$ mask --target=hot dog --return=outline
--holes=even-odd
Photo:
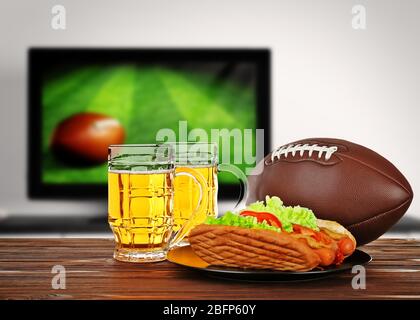
[[[356,242],[352,234],[337,222],[318,219],[310,209],[299,207],[285,207],[278,197],[267,197],[265,203],[259,202],[252,204],[244,210],[236,213],[230,212],[219,218],[210,218],[203,224],[196,227],[190,232],[189,239],[193,251],[209,264],[245,268],[272,269],[290,271],[305,271],[317,268],[322,268],[341,264],[345,258],[351,255],[356,247]]]

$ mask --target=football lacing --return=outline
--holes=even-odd
[[[320,159],[324,153],[325,155],[325,160],[329,160],[333,154],[338,150],[338,146],[320,146],[317,144],[310,145],[308,144],[300,145],[302,144],[292,145],[283,146],[278,148],[272,152],[271,157],[271,161],[273,161],[277,158],[278,160],[283,155],[286,159],[291,152],[293,158],[298,151],[301,158],[307,150],[310,158],[314,152],[318,152],[318,158]]]

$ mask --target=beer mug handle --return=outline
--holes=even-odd
[[[240,187],[240,193],[239,198],[234,208],[235,209],[241,209],[246,207],[246,202],[248,195],[248,184],[246,175],[237,166],[230,164],[223,164],[223,163],[218,165],[218,171],[228,172],[232,174],[238,178],[241,184]]]
[[[187,222],[176,232],[172,234],[171,240],[169,242],[169,248],[175,247],[180,241],[182,241],[187,234],[184,230],[189,230],[197,214],[204,211],[207,205],[208,199],[203,200],[203,190],[205,190],[207,183],[202,175],[196,171],[189,168],[181,168],[184,171],[175,173],[174,179],[179,176],[188,176],[198,185],[199,189],[199,194],[200,192],[198,203]]]

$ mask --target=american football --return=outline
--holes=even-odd
[[[249,194],[247,203],[265,199],[266,195],[280,197],[288,206],[301,205],[312,209],[319,219],[336,221],[345,226],[355,237],[359,246],[377,239],[382,235],[402,217],[409,207],[413,198],[413,192],[409,183],[399,170],[391,163],[379,154],[363,146],[348,141],[328,138],[311,138],[293,142],[275,149],[262,160],[263,170],[261,174],[249,176]]]
[[[56,156],[63,161],[76,165],[90,165],[100,163],[107,161],[108,155],[108,146],[112,144],[120,144],[124,142],[125,134],[124,129],[118,120],[103,114],[88,112],[84,112],[73,115],[59,123],[53,134],[51,148]]]

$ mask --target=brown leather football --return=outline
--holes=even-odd
[[[261,174],[249,177],[249,195],[247,199],[247,203],[265,199],[266,195],[281,197],[286,205],[300,205],[312,209],[318,218],[336,221],[345,226],[356,238],[358,245],[362,245],[376,239],[383,234],[402,217],[410,205],[413,197],[413,192],[409,183],[397,168],[386,159],[370,149],[348,141],[328,138],[311,138],[298,141],[279,147],[265,157],[263,161],[264,168]]]

